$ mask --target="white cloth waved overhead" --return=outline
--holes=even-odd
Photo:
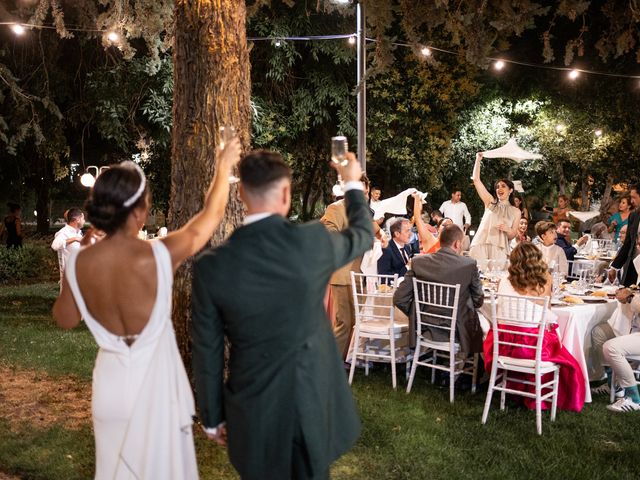
[[[404,215],[407,213],[406,206],[408,197],[417,192],[423,201],[426,197],[428,193],[423,193],[414,188],[408,188],[397,195],[380,201],[375,203],[372,207],[374,211],[374,218],[378,219],[383,217],[388,213],[399,215]]]

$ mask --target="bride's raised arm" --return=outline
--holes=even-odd
[[[476,153],[476,158],[473,170],[472,179],[477,192],[486,207],[491,203],[494,202],[494,198],[484,185],[481,180],[480,175],[480,165],[483,157],[481,152]]]
[[[214,176],[205,197],[203,209],[194,216],[181,228],[162,239],[171,255],[174,272],[184,260],[196,253],[205,246],[222,220],[228,201],[230,188],[229,183],[229,176],[234,166],[240,161],[241,147],[238,137],[226,142],[225,149],[216,148],[216,167]]]

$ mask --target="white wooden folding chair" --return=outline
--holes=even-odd
[[[551,420],[555,422],[559,379],[559,366],[553,362],[541,360],[543,340],[546,324],[546,312],[548,311],[549,297],[533,297],[491,294],[491,319],[493,334],[493,359],[487,395],[482,418],[482,424],[486,423],[494,390],[501,391],[500,409],[505,410],[505,399],[507,393],[535,399],[537,434],[542,435],[542,425],[541,412],[542,402],[551,399]],[[534,350],[533,360],[507,356],[503,352],[506,346]],[[534,386],[534,393],[510,387],[506,382]],[[508,378],[509,371],[534,376],[534,381],[525,378]],[[542,383],[543,376],[550,373],[554,374],[552,380]],[[526,341],[533,338],[536,342]]]
[[[586,284],[591,283],[596,274],[597,268],[597,262],[594,260],[590,260],[576,259],[578,260],[568,261],[568,278],[584,282]]]
[[[472,360],[460,357],[460,346],[455,339],[460,285],[453,285],[422,281],[414,278],[414,303],[416,319],[416,343],[410,375],[406,393],[410,392],[418,365],[424,366],[432,369],[432,382],[435,382],[435,370],[441,370],[449,373],[449,380],[450,402],[454,402],[455,379],[461,374],[468,374],[472,376],[472,392],[475,393],[478,361],[478,354],[474,354]],[[434,333],[440,332],[442,337],[448,337],[448,341],[437,341],[432,339]],[[445,364],[438,364],[438,358],[449,361]]]
[[[382,361],[390,363],[392,372],[392,385],[395,390],[397,385],[396,370],[397,354],[396,341],[408,333],[408,322],[401,323],[395,320],[395,307],[393,301],[393,296],[398,283],[398,275],[369,275],[350,272],[355,311],[355,320],[349,379],[349,385],[353,380],[357,360],[362,359],[365,363],[365,375],[369,374],[369,361]],[[389,350],[381,349],[379,344],[376,348],[371,348],[372,341],[388,342]]]

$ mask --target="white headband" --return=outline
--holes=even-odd
[[[123,203],[123,207],[129,207],[139,200],[146,186],[146,178],[143,171],[138,164],[131,161],[123,162],[124,166],[130,167],[132,166],[138,173],[140,177],[140,184],[136,192],[128,199]]]

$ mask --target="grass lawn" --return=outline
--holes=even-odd
[[[486,426],[480,424],[485,394],[459,393],[454,405],[448,403],[448,393],[427,383],[425,369],[416,381],[410,395],[404,394],[402,381],[396,393],[390,388],[390,374],[385,368],[375,368],[369,377],[357,371],[353,387],[363,420],[363,432],[356,446],[332,466],[332,479],[398,479],[505,478],[638,479],[636,462],[640,455],[636,429],[640,414],[615,415],[605,410],[606,400],[601,398],[590,404],[579,414],[559,411],[557,421],[553,425],[543,413],[543,437],[536,436],[534,413],[515,406],[500,413],[496,398]],[[68,332],[56,329],[49,313],[57,291],[56,283],[30,286],[0,288],[0,367],[10,372],[35,372],[53,384],[72,382],[88,393],[96,346],[85,327]],[[93,476],[93,440],[88,418],[71,429],[61,420],[43,426],[32,418],[0,417],[0,472],[28,479],[87,479]],[[202,479],[237,479],[226,458],[225,451],[197,435],[196,444]],[[3,401],[6,379],[0,381],[0,409]]]

